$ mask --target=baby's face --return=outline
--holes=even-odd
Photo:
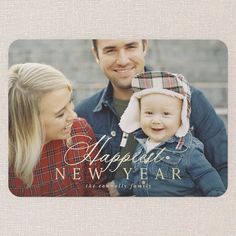
[[[173,136],[177,131],[181,124],[181,120],[182,100],[175,97],[170,96],[161,94],[151,94],[144,96],[141,100],[141,111],[140,124],[143,131],[150,139],[151,142],[162,142],[167,140]]]

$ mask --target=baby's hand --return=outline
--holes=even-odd
[[[120,196],[120,195],[115,186],[115,185],[114,181],[110,181],[112,182],[107,183],[106,187],[108,188],[109,193],[111,197],[115,197]]]

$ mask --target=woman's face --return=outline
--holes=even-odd
[[[45,144],[53,140],[66,139],[70,137],[71,128],[73,123],[73,119],[77,116],[74,111],[74,107],[71,96],[72,96],[72,92],[67,87],[59,89],[47,93],[41,98],[39,106],[40,112],[40,116],[42,124],[45,134]]]

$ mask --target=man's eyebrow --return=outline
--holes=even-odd
[[[138,44],[138,42],[131,42],[126,44],[127,47],[132,46],[137,46]]]
[[[114,46],[107,46],[103,48],[103,51],[114,49],[117,47]]]

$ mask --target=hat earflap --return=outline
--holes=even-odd
[[[188,110],[188,104],[186,96],[185,98],[184,96],[183,101],[181,115],[181,120],[182,124],[181,125],[177,131],[175,135],[175,136],[180,137],[182,137],[186,135],[189,130],[190,125],[189,124],[189,120],[187,112]]]
[[[139,128],[140,128],[140,110],[139,99],[136,93],[132,95],[128,105],[126,109],[121,118],[119,125],[122,130],[123,131],[127,133],[131,133]]]

